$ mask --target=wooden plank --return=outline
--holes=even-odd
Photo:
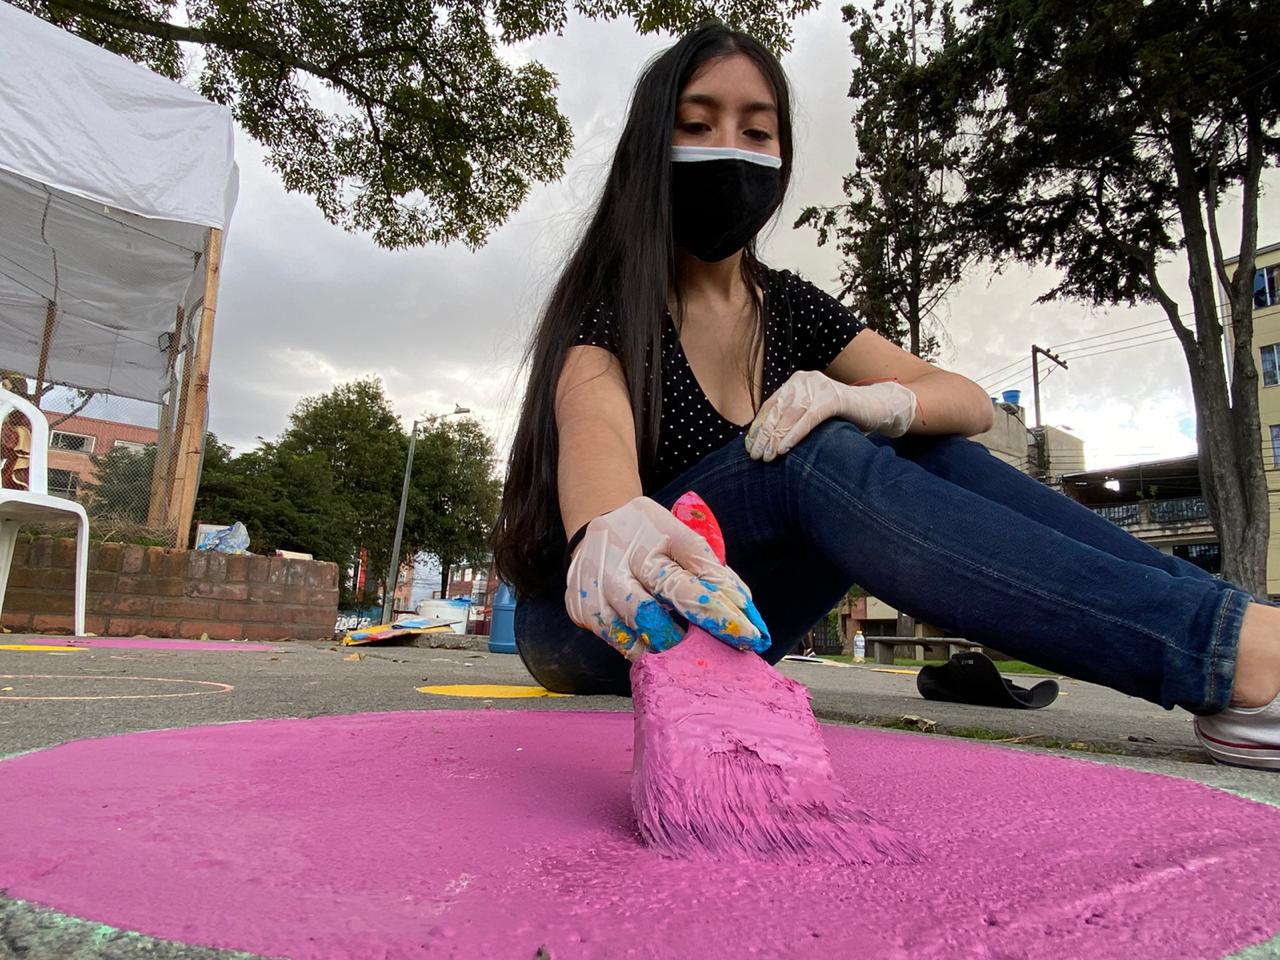
[[[176,546],[183,549],[189,545],[190,533],[199,478],[199,468],[206,421],[210,363],[220,275],[222,247],[222,231],[212,227],[209,232],[205,263],[205,285],[194,355],[187,358],[188,369],[179,411],[180,423],[180,437],[169,518],[176,526]]]
[[[31,395],[31,400],[38,408],[41,404],[47,367],[57,310],[57,304],[49,299],[46,306],[46,315],[38,361],[35,388]]]
[[[152,474],[147,523],[152,527],[163,526],[166,520],[170,472],[175,447],[174,426],[174,403],[176,388],[175,370],[183,336],[185,315],[183,305],[179,304],[176,309],[174,330],[169,349],[167,363],[168,388],[162,405],[158,422],[158,434]]]

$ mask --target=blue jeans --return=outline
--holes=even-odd
[[[1238,639],[1250,594],[1178,558],[1162,553],[1089,510],[1000,461],[980,445],[959,436],[886,438],[866,435],[844,421],[828,421],[773,464],[750,460],[740,439],[733,440],[652,496],[666,507],[691,488],[707,501],[724,531],[728,564],[746,581],[774,640],[764,658],[775,663],[856,584],[899,610],[1021,660],[1160,704],[1210,714],[1229,705]],[[551,690],[582,693],[628,692],[628,663],[610,647],[567,619],[560,595],[520,599],[515,626],[518,648],[533,677]]]

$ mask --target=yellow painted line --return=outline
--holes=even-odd
[[[89,648],[61,645],[21,644],[0,644],[0,650],[4,650],[28,652],[78,652],[87,650]]]
[[[540,687],[517,685],[485,684],[457,684],[453,685],[438,685],[417,687],[417,692],[444,696],[487,699],[502,699],[552,697],[568,697],[572,695],[552,692]]]
[[[903,669],[876,668],[872,668],[872,672],[915,676],[918,672],[917,670]]]

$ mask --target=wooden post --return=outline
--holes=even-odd
[[[179,409],[178,445],[174,480],[170,495],[169,521],[175,525],[175,546],[184,549],[188,546],[199,477],[199,469],[205,429],[211,355],[221,262],[222,230],[210,228],[205,263],[205,285],[194,353],[186,358],[187,369]]]
[[[173,407],[176,384],[174,373],[184,331],[184,307],[180,304],[176,308],[175,325],[168,353],[167,374],[169,379],[168,396],[162,404],[158,423],[159,427],[152,474],[147,524],[153,527],[162,526],[166,520],[167,499],[169,472],[175,449]]]
[[[46,314],[41,346],[39,354],[35,388],[32,393],[31,402],[39,407],[41,403],[51,343],[57,311],[57,304],[52,300],[47,300]]]

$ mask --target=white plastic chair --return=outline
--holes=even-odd
[[[27,490],[0,487],[0,613],[3,609],[4,596],[19,528],[24,523],[48,520],[51,513],[73,514],[77,519],[75,602],[74,627],[76,636],[83,636],[85,632],[85,618],[89,528],[87,515],[80,503],[48,494],[48,474],[47,459],[49,426],[44,414],[27,400],[0,389],[0,426],[12,411],[16,411],[29,421],[31,429]]]

